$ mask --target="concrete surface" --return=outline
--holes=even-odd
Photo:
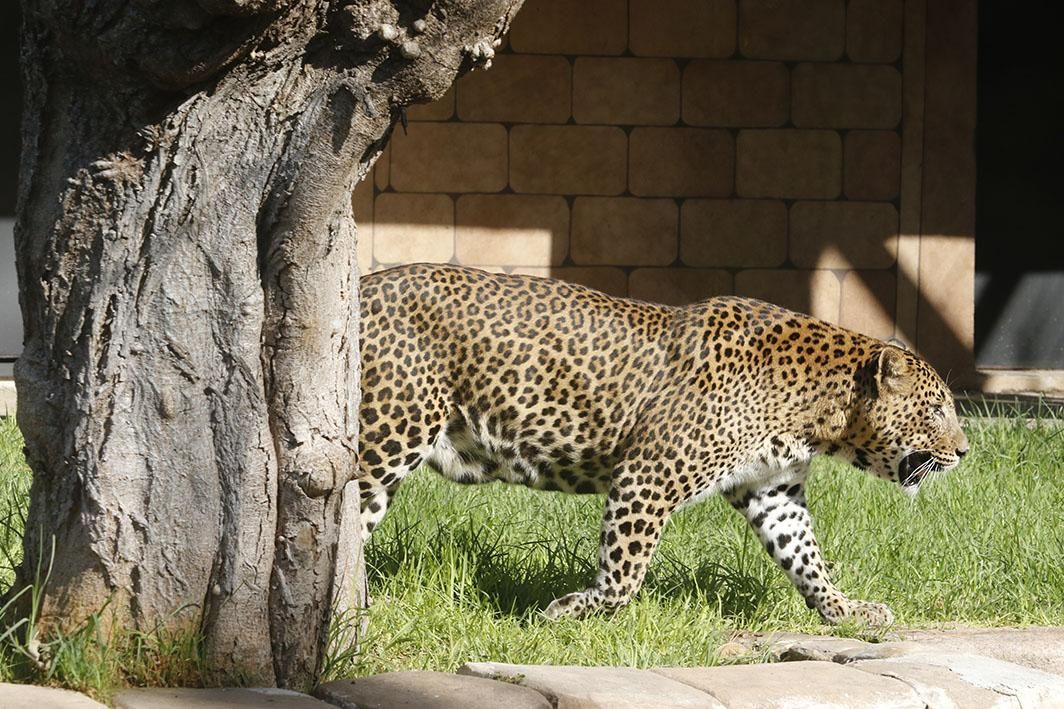
[[[883,642],[787,633],[753,635],[728,643],[729,649],[718,656],[738,660],[768,656],[782,662],[754,665],[653,669],[528,665],[482,662],[465,664],[457,674],[430,672],[398,672],[328,683],[317,690],[318,697],[276,689],[132,689],[117,693],[114,704],[121,709],[251,709],[322,709],[333,705],[349,709],[475,709],[493,707],[508,709],[623,709],[627,707],[741,708],[874,707],[951,709],[969,707],[1004,709],[1064,709],[1064,628],[984,629],[961,628],[944,630],[896,631]],[[22,685],[0,684],[0,709],[99,709],[103,705],[75,692]]]
[[[267,688],[240,689],[230,688],[214,689],[164,688],[160,689],[132,689],[122,691],[115,695],[114,705],[119,709],[324,709],[331,709],[331,705],[304,694],[288,690]]]
[[[925,709],[925,704],[908,685],[896,679],[884,676],[862,676],[859,671],[832,662],[800,661],[770,665],[740,665],[710,668],[665,668],[654,670],[658,674],[682,682],[705,692],[730,709],[771,709],[789,707],[860,707],[864,709]]]
[[[976,707],[988,709],[1021,709],[1022,705],[1014,693],[1004,693],[970,683],[957,676],[951,667],[915,662],[908,658],[859,661],[848,666],[854,669],[900,680],[909,686],[927,706],[935,708],[958,707]]]
[[[27,685],[0,683],[0,709],[106,709],[103,705],[82,694],[67,690]]]
[[[1058,675],[1064,676],[1064,628],[1031,627],[1027,628],[965,628],[930,630],[900,630],[893,632],[882,642],[868,642],[855,639],[792,633],[771,633],[751,635],[738,641],[753,653],[765,653],[778,661],[821,660],[845,663],[865,659],[881,659],[931,651],[953,654],[980,655]]]
[[[544,696],[535,690],[510,683],[477,677],[435,672],[410,671],[389,673],[351,680],[331,682],[321,686],[314,694],[320,698],[336,706],[363,709],[496,709],[550,709],[550,705]]]
[[[940,630],[914,630],[897,632],[900,639],[948,652],[985,656],[1064,676],[1064,628],[1050,627],[1030,627],[1026,628],[964,628]]]
[[[605,708],[615,709],[676,708],[724,708],[713,697],[683,683],[674,681],[650,671],[624,667],[599,667],[520,665],[486,662],[468,663],[458,670],[463,674],[515,683],[537,690],[557,709],[582,709]]]

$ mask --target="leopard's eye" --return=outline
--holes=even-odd
[[[935,405],[931,407],[931,413],[934,418],[942,419],[945,418],[945,413],[944,409],[942,405]]]

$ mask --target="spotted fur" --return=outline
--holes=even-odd
[[[830,581],[813,533],[804,493],[810,458],[817,453],[833,454],[914,494],[928,473],[953,468],[968,449],[949,390],[932,368],[915,354],[810,317],[746,297],[717,297],[682,309],[611,297],[583,287],[542,278],[492,274],[451,266],[410,265],[362,278],[362,328],[361,487],[365,535],[372,531],[404,476],[423,462],[458,482],[502,481],[569,493],[606,493],[597,576],[589,589],[557,598],[545,611],[550,618],[624,606],[638,590],[665,523],[678,507],[718,492],[743,516],[807,602],[831,623],[850,617],[874,625],[893,621],[887,606],[848,599]]]

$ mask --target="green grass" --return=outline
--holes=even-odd
[[[716,649],[737,632],[748,630],[825,631],[816,613],[808,609],[738,516],[717,497],[679,512],[668,525],[639,598],[615,615],[548,623],[538,614],[556,595],[583,589],[593,576],[602,498],[538,492],[504,485],[459,486],[423,469],[406,481],[367,550],[373,606],[370,612],[370,635],[360,664],[337,667],[334,674],[369,673],[412,668],[450,671],[466,661],[632,665],[699,665],[713,662]],[[1028,424],[1021,420],[972,421],[969,428],[973,451],[960,468],[928,483],[914,501],[894,487],[827,458],[816,460],[808,494],[819,538],[837,585],[850,596],[889,603],[901,626],[1064,624],[1064,422],[1057,418]]]
[[[330,678],[410,668],[451,671],[464,662],[483,660],[523,663],[615,664],[633,666],[711,664],[721,644],[745,630],[824,631],[817,615],[806,607],[737,516],[717,498],[679,512],[667,528],[640,596],[628,607],[613,615],[549,623],[538,614],[555,596],[584,588],[594,572],[602,496],[569,496],[500,485],[458,486],[424,470],[408,479],[367,550],[373,606],[361,658],[336,647],[325,670]],[[973,451],[957,471],[930,482],[914,501],[894,487],[829,460],[817,460],[809,495],[820,541],[840,589],[854,597],[887,602],[902,626],[1064,624],[1064,517],[1064,420],[1051,413],[1041,420],[976,419],[968,427]],[[53,640],[52,661],[30,679],[87,690],[99,697],[125,683],[197,683],[195,639],[134,635],[104,639],[92,621],[70,637]],[[11,420],[0,421],[0,591],[10,583],[26,502],[28,472],[21,457],[21,439]],[[26,668],[17,636],[0,644],[0,679],[10,679]]]
[[[0,591],[8,589],[14,579],[14,569],[21,560],[22,554],[21,544],[29,493],[30,471],[22,452],[22,439],[13,417],[0,417]]]

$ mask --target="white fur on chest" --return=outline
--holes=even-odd
[[[808,473],[808,464],[815,452],[806,444],[791,436],[768,436],[748,453],[741,455],[731,471],[716,479],[685,502],[682,507],[701,501],[713,495],[724,491],[742,487],[762,488],[785,484],[789,485],[804,481]]]

